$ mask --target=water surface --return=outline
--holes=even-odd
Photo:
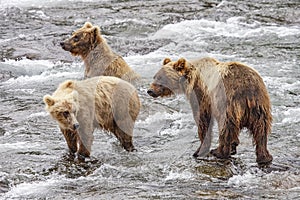
[[[299,65],[300,51],[300,4],[297,0],[231,1],[212,0],[198,1],[102,1],[90,0],[82,1],[72,0],[66,1],[54,0],[45,2],[36,0],[10,1],[2,0],[0,8],[0,103],[0,199],[7,199],[220,199],[297,199],[300,194],[300,106],[300,69]],[[251,138],[245,130],[241,134],[238,152],[231,160],[223,161],[211,157],[201,160],[195,160],[192,155],[199,145],[196,128],[189,105],[183,96],[161,99],[153,99],[146,94],[147,88],[165,56],[174,59],[181,57],[189,59],[210,56],[222,61],[240,61],[252,66],[262,75],[271,97],[274,121],[272,133],[269,138],[269,149],[275,160],[270,168],[259,168],[255,161],[255,153]],[[83,75],[83,63],[60,48],[59,42],[69,36],[71,32],[82,26],[86,20],[100,26],[103,34],[112,48],[122,56],[134,70],[142,75],[144,83],[138,89],[143,106],[134,131],[134,143],[139,152],[128,153],[122,149],[115,137],[99,130],[94,133],[95,139],[92,149],[92,157],[85,163],[77,164],[68,158],[66,143],[56,124],[45,111],[42,97],[54,91],[59,83],[67,79],[81,79]],[[217,127],[214,131],[213,149],[217,146]]]

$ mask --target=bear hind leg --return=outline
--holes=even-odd
[[[273,158],[271,154],[269,152],[267,148],[267,146],[268,132],[267,132],[264,127],[266,126],[255,125],[253,129],[252,127],[252,130],[250,130],[253,135],[254,144],[256,145],[256,162],[259,164],[268,164],[272,162]]]
[[[237,152],[237,146],[239,145],[239,141],[238,136],[237,134],[234,134],[232,143],[231,144],[231,150],[230,154],[233,155],[235,155]]]
[[[114,134],[120,142],[123,148],[129,152],[131,152],[137,149],[134,148],[134,146],[132,140],[132,134],[133,130],[131,130],[131,132],[129,134],[125,132],[120,128],[117,126],[116,126],[113,132]]]

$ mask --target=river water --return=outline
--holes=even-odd
[[[300,195],[300,42],[300,0],[255,0],[251,1],[233,0],[206,0],[202,1],[172,0],[135,1],[57,0],[44,1],[36,0],[0,0],[0,171],[0,199],[298,199]],[[271,96],[274,121],[272,133],[269,138],[269,150],[275,159],[269,168],[259,168],[255,161],[254,147],[247,131],[241,133],[237,155],[226,161],[218,160],[212,157],[201,160],[195,160],[192,155],[199,145],[195,126],[189,105],[183,95],[165,99],[153,99],[146,94],[147,87],[166,56],[175,59],[182,57],[189,59],[210,56],[222,61],[240,61],[252,66],[262,75]],[[92,157],[85,163],[77,164],[68,158],[66,143],[56,124],[45,111],[42,97],[54,91],[59,83],[67,79],[82,79],[84,70],[82,61],[60,48],[59,42],[69,36],[71,32],[82,26],[86,20],[101,27],[102,33],[112,48],[124,57],[131,67],[143,76],[143,83],[138,89],[143,106],[134,130],[134,143],[138,151],[133,153],[128,153],[122,149],[115,137],[99,130],[94,133],[95,139],[92,149]],[[212,148],[217,146],[217,129],[215,126]]]

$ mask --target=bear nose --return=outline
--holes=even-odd
[[[60,44],[63,48],[65,43],[64,44],[63,40],[61,43],[60,41]]]
[[[79,124],[77,123],[76,122],[73,126],[74,130],[78,129],[79,128]]]
[[[157,95],[154,91],[153,89],[149,89],[147,92],[150,96],[155,97],[157,97]]]

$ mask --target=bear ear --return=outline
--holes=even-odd
[[[74,84],[75,86],[74,81],[70,80],[68,80],[66,81],[62,84],[63,88],[67,88],[74,89]]]
[[[184,73],[184,72],[186,69],[186,60],[184,58],[180,58],[177,62],[174,63],[173,68],[177,71],[182,73],[183,75]]]
[[[92,28],[93,26],[90,22],[86,22],[83,27],[84,28]]]
[[[43,98],[44,103],[48,106],[49,106],[49,107],[54,105],[55,104],[55,100],[49,95],[45,95]]]
[[[101,40],[101,36],[100,38],[101,33],[100,32],[100,28],[98,26],[94,26],[91,31],[91,32],[93,35],[92,39],[93,37],[94,39],[93,38],[94,41],[92,42],[100,42]]]
[[[163,65],[165,65],[170,62],[171,62],[171,59],[169,58],[165,58],[163,62]]]
[[[98,26],[94,26],[92,30],[92,31],[95,37],[96,36],[100,35],[100,28]]]

